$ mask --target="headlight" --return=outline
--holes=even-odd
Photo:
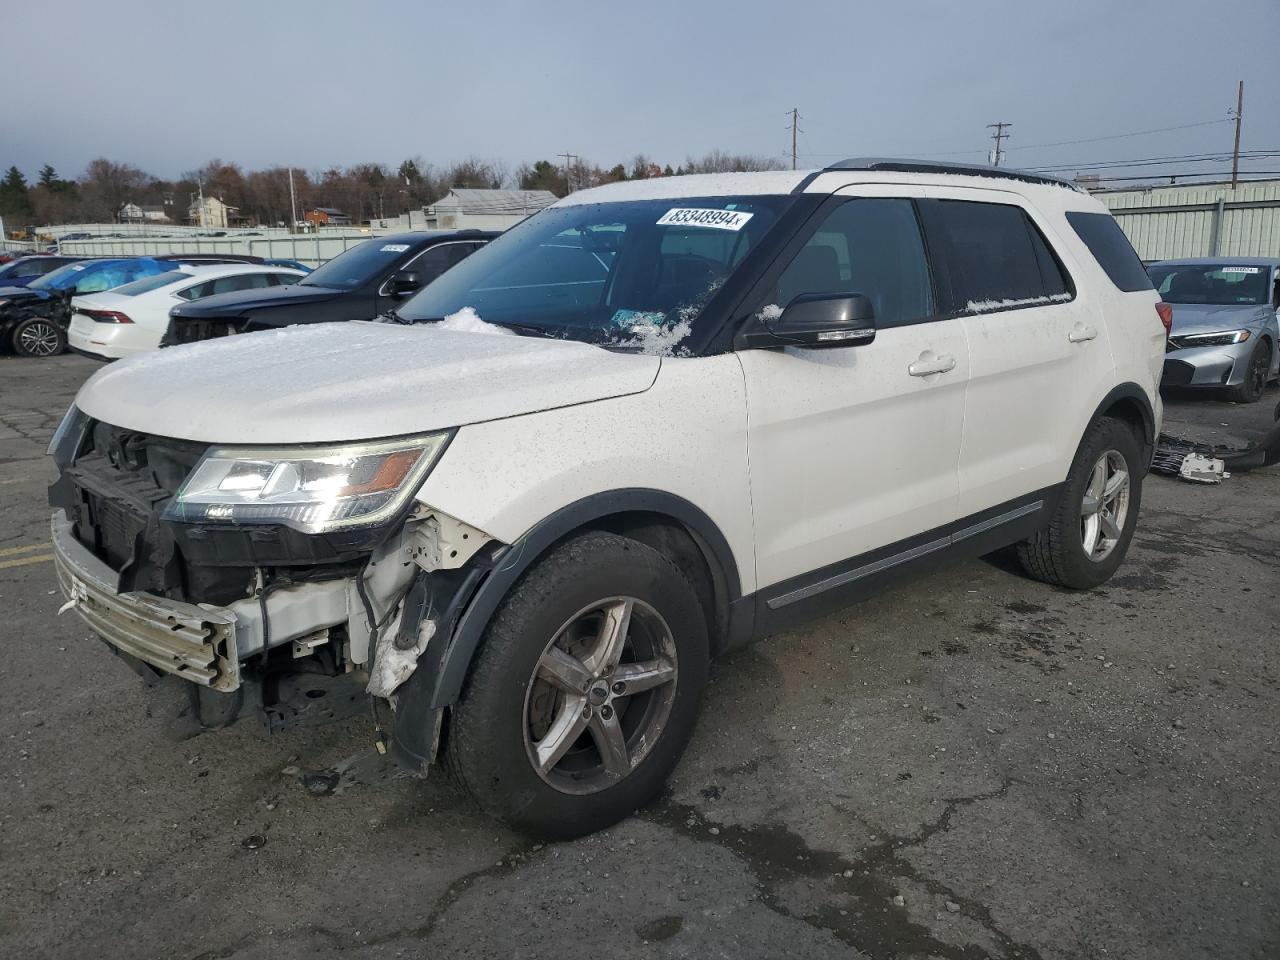
[[[90,420],[73,403],[68,409],[55,431],[48,446],[46,453],[54,458],[56,465],[61,469],[71,461],[79,450]]]
[[[377,525],[401,510],[444,448],[451,434],[443,432],[414,438],[319,447],[268,448],[256,447],[213,447],[203,457],[164,510],[163,518],[174,521],[230,523],[279,523],[307,533],[320,533],[336,529]]]
[[[1250,330],[1241,329],[1241,330],[1228,331],[1213,333],[1183,335],[1177,338],[1185,348],[1208,346],[1221,346],[1239,344],[1247,341],[1250,337]]]

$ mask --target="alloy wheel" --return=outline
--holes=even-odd
[[[1270,352],[1264,349],[1256,351],[1247,374],[1249,392],[1249,396],[1260,398],[1265,390],[1267,377],[1270,366]]]
[[[18,341],[20,350],[30,356],[37,356],[41,357],[50,356],[57,352],[59,347],[59,339],[58,332],[51,323],[44,321],[39,321],[26,325],[19,333]]]
[[[1082,546],[1087,557],[1094,562],[1100,562],[1109,556],[1119,541],[1126,522],[1130,499],[1131,482],[1126,460],[1117,450],[1107,450],[1099,459],[1091,472],[1082,500],[1080,512]]]
[[[594,793],[616,784],[636,768],[655,745],[667,723],[675,698],[678,668],[675,642],[666,621],[652,606],[632,597],[611,597],[578,611],[556,632],[541,654],[527,690],[524,707],[525,746],[528,759],[542,779],[560,792],[575,794]]]

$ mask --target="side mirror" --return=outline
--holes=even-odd
[[[392,276],[388,284],[388,292],[391,297],[402,297],[414,293],[422,286],[418,274],[413,271],[402,271]]]
[[[750,347],[773,347],[790,345],[814,349],[857,346],[872,342],[876,334],[874,309],[869,298],[860,294],[803,294],[798,296],[774,319],[761,319],[757,326],[739,336],[740,345]]]

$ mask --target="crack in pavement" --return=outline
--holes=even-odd
[[[879,960],[905,955],[927,955],[953,960],[994,960],[991,954],[977,944],[954,945],[936,937],[928,928],[909,919],[905,909],[892,903],[898,892],[895,880],[911,880],[960,906],[959,914],[979,924],[999,944],[1000,957],[1042,960],[1036,948],[1017,942],[998,927],[988,907],[957,894],[943,883],[925,875],[899,854],[902,849],[922,845],[935,835],[949,830],[957,811],[974,804],[1003,797],[1015,782],[1011,779],[992,792],[943,800],[947,806],[937,819],[909,835],[891,836],[863,850],[854,860],[837,853],[811,848],[802,837],[775,823],[750,827],[716,823],[695,807],[667,799],[657,804],[646,817],[698,842],[715,843],[746,862],[762,888],[761,902],[774,912],[828,932],[863,953]],[[810,914],[797,913],[782,902],[777,889],[784,883],[801,880],[826,880],[829,899]],[[853,900],[848,909],[840,904]]]

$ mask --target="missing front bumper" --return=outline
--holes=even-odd
[[[119,593],[116,588],[117,574],[74,539],[71,523],[59,511],[51,519],[51,535],[58,579],[64,596],[86,623],[110,645],[157,669],[224,693],[236,690],[241,683],[236,645],[236,614],[223,608],[185,603],[139,593]]]

